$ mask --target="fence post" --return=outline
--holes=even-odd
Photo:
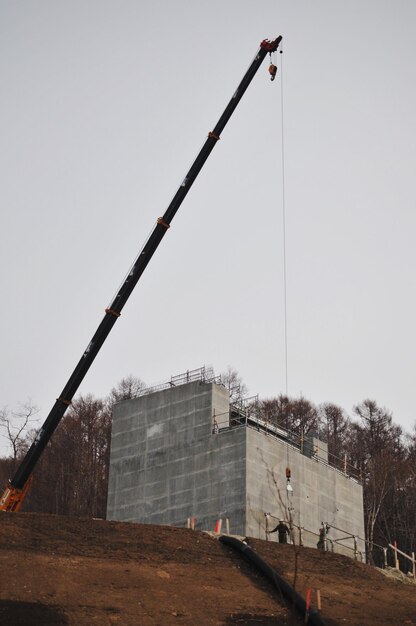
[[[357,540],[355,535],[353,536],[354,548],[354,559],[357,560],[357,553],[358,555],[357,548]]]
[[[230,521],[228,517],[226,519],[226,534],[229,535],[230,535]]]
[[[394,549],[395,563],[395,567],[398,572],[400,570],[398,558],[397,547],[397,542],[395,539],[394,544]]]
[[[411,554],[413,561],[412,566],[413,578],[416,579],[416,571],[415,556],[415,552],[412,552]]]
[[[384,567],[386,570],[388,566],[387,557],[387,548],[383,548],[384,558]]]

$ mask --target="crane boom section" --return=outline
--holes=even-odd
[[[17,511],[27,492],[27,483],[43,451],[50,439],[107,337],[114,325],[133,290],[162,240],[174,217],[207,159],[218,141],[223,130],[267,54],[276,51],[282,39],[280,36],[273,41],[265,40],[261,42],[260,47],[251,64],[213,130],[209,134],[196,158],[162,217],[158,219],[153,230],[112,302],[106,310],[103,318],[91,340],[33,442],[4,492],[0,501],[0,510]]]

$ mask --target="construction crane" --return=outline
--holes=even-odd
[[[118,318],[129,297],[163,238],[173,219],[208,157],[219,139],[222,132],[267,54],[271,54],[277,50],[282,39],[280,35],[274,40],[263,40],[251,64],[213,130],[208,135],[204,144],[168,207],[163,216],[158,218],[153,231],[141,250],[116,296],[105,311],[105,315],[70,377],[14,475],[9,481],[0,501],[0,510],[14,512],[19,510],[32,482],[34,469],[36,464],[71,402],[81,383]],[[276,67],[271,63],[269,70],[273,81],[276,74]]]

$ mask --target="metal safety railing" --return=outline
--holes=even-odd
[[[319,534],[302,526],[294,524],[293,520],[283,520],[290,530],[289,537],[289,542],[296,545],[314,547],[314,543],[321,550],[353,557],[356,560],[365,561],[371,565],[376,565],[373,555],[374,549],[378,550],[381,557],[379,565],[386,570],[389,566],[389,554],[391,554],[394,562],[393,566],[397,571],[401,571],[399,559],[399,554],[405,561],[410,561],[411,569],[407,573],[416,583],[416,562],[415,551],[410,555],[399,549],[396,542],[390,543],[386,546],[371,542],[366,539],[330,524],[326,523],[322,523]],[[268,513],[264,513],[265,517],[265,522],[266,540],[270,540],[270,532],[271,522],[274,524],[281,519]],[[331,537],[327,534],[332,530],[342,534],[336,537]],[[348,540],[352,545],[345,544]],[[359,549],[364,546],[364,550]]]
[[[410,573],[414,580],[416,581],[416,567],[415,552],[411,552],[411,556],[400,550],[397,546],[397,542],[394,542],[394,544],[388,544],[388,548],[384,548],[385,552],[385,562],[387,568],[387,549],[389,548],[393,551],[394,559],[394,566],[397,571],[400,571],[400,566],[399,559],[398,555],[400,555],[404,558],[410,561],[412,565],[412,569]]]
[[[359,549],[359,541],[365,542],[358,535],[354,535],[327,523],[322,523],[320,531],[318,532],[313,531],[301,525],[296,524],[291,520],[283,520],[289,529],[289,543],[301,546],[314,547],[323,551],[346,555],[362,562],[365,560],[365,552]],[[270,527],[276,522],[282,519],[276,517],[269,513],[265,513],[265,520],[266,540],[269,540],[270,534]],[[327,536],[331,529],[343,533],[343,536],[333,537]],[[345,541],[350,541],[353,545],[348,545]]]
[[[171,376],[170,380],[144,389],[139,392],[138,397],[173,388],[192,382],[199,381],[203,383],[209,383],[222,384],[221,380],[221,376],[216,376],[212,367],[210,366],[201,366],[203,367],[192,370],[188,370],[178,375]]]
[[[320,463],[328,465],[336,471],[357,482],[361,483],[361,473],[359,469],[347,462],[346,456],[342,459],[328,451],[326,446],[314,438],[313,443],[311,435],[299,434],[287,429],[282,425],[269,419],[268,414],[261,410],[258,395],[242,400],[237,404],[230,404],[229,411],[219,414],[213,414],[213,432],[219,433],[221,431],[243,426],[260,431],[281,441],[292,448]]]

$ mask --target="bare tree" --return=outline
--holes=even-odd
[[[318,424],[318,412],[316,407],[308,400],[302,397],[291,401],[291,409],[290,413],[291,427],[290,429],[301,437],[301,439],[312,430],[317,430]]]
[[[111,424],[111,415],[106,408],[105,402],[89,394],[75,399],[60,423],[36,467],[34,484],[25,503],[26,510],[58,514],[100,517],[105,516],[107,489]]]
[[[120,381],[111,391],[106,399],[96,398],[90,394],[75,398],[59,425],[40,460],[36,468],[36,479],[25,503],[26,510],[59,514],[99,517],[105,517],[107,498],[111,432],[112,409],[115,402],[134,397],[140,394],[145,385],[141,380],[132,376],[128,376]]]
[[[342,467],[343,462],[343,458],[346,453],[346,437],[350,421],[349,417],[341,407],[332,403],[324,403],[320,408],[322,416],[326,423],[328,450],[332,461],[337,467]]]
[[[386,408],[382,408],[377,405],[376,401],[367,399],[353,408],[354,412],[361,420],[365,434],[365,443],[367,452],[373,454],[385,449],[387,445],[392,450],[403,433],[400,426],[393,424],[392,415]]]
[[[297,435],[302,439],[310,430],[317,430],[318,424],[318,411],[315,405],[308,400],[302,397],[296,398],[291,398],[285,395],[281,394],[274,398],[270,398],[262,401],[262,409],[266,418],[277,425]]]
[[[281,394],[275,398],[266,399],[262,401],[262,411],[267,420],[269,420],[276,425],[284,428],[290,431],[291,421],[290,417],[291,415],[291,401],[288,396]]]
[[[244,382],[238,371],[230,366],[228,366],[226,371],[221,374],[221,381],[229,391],[231,404],[239,404],[246,395],[248,390]]]
[[[29,426],[35,421],[34,417],[39,409],[29,400],[20,404],[18,410],[10,411],[5,407],[0,411],[0,427],[2,430],[2,436],[6,438],[11,448],[13,463],[14,468],[17,462],[18,457],[22,454],[26,446],[26,436]]]
[[[118,402],[140,396],[143,391],[146,387],[146,385],[143,380],[130,374],[119,382],[116,386],[112,388],[107,400],[111,406]]]
[[[384,509],[388,494],[396,490],[395,477],[399,466],[402,446],[401,441],[402,432],[401,428],[393,423],[392,416],[387,409],[379,407],[374,400],[367,399],[354,407],[354,412],[360,419],[360,423],[351,424],[349,447],[350,460],[360,465],[362,474],[364,497],[364,506],[366,533],[369,560],[373,562],[373,545],[376,540],[376,529],[380,519],[384,517]]]

